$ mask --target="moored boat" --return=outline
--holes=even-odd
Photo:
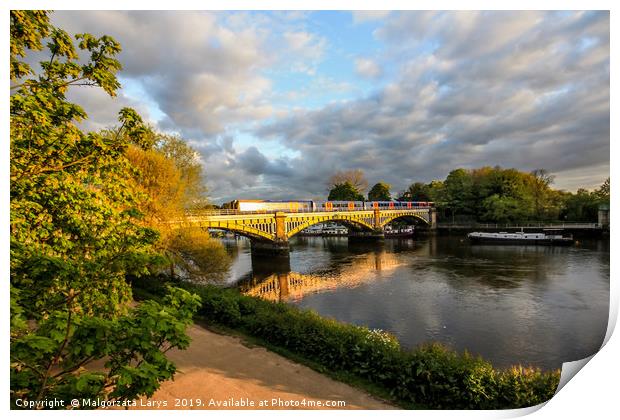
[[[565,236],[560,233],[527,233],[522,231],[520,232],[473,232],[468,234],[467,237],[471,243],[478,244],[505,244],[510,245],[514,244],[525,245],[570,245],[574,243],[572,235]]]

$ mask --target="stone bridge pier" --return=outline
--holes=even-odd
[[[289,239],[286,230],[286,214],[284,213],[277,212],[274,217],[275,221],[275,238],[271,241],[267,241],[259,239],[251,239],[251,248],[252,256],[263,256],[276,257],[288,259],[290,250],[289,245]]]

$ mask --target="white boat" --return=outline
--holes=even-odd
[[[574,241],[571,235],[565,236],[560,233],[526,233],[522,231],[520,232],[496,232],[473,232],[468,234],[467,237],[471,243],[488,244],[510,244],[533,245],[571,245]]]

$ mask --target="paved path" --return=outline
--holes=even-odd
[[[362,391],[324,376],[307,367],[293,362],[261,347],[246,347],[239,338],[217,334],[194,324],[188,331],[193,341],[186,351],[173,350],[168,353],[169,357],[178,366],[174,381],[165,381],[151,399],[138,402],[143,406],[137,408],[150,408],[143,405],[152,404],[154,409],[159,402],[160,408],[173,409],[296,409],[331,408],[333,407],[312,407],[309,403],[333,401],[344,401],[346,405],[336,409],[391,409],[395,408],[372,397]],[[249,405],[243,406],[234,405],[242,401]],[[201,399],[202,406],[198,406],[196,399]]]

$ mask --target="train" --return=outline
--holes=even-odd
[[[333,211],[352,211],[380,209],[386,210],[419,208],[432,207],[434,203],[423,201],[414,201],[410,202],[406,201],[323,201],[303,200],[291,201],[269,200],[233,200],[224,207],[244,212],[258,212],[262,211],[271,212],[275,211],[292,212],[310,212]]]

